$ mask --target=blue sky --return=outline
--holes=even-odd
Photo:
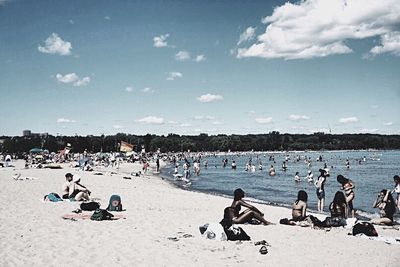
[[[112,134],[120,132],[136,134],[176,134],[223,133],[228,134],[267,133],[274,130],[291,133],[311,133],[317,131],[337,133],[367,133],[400,134],[400,2],[395,0],[347,0],[308,0],[300,2],[272,1],[42,1],[0,0],[0,135],[21,135],[23,129],[62,135]]]

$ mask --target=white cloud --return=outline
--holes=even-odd
[[[73,120],[64,118],[58,118],[57,121],[57,123],[74,123],[77,121]]]
[[[63,75],[58,73],[57,75],[56,73],[56,78],[59,82],[63,83],[68,84],[72,83],[72,85],[77,87],[81,86],[85,86],[91,81],[90,77],[86,76],[87,77],[79,78],[79,76],[75,73],[71,73]]]
[[[344,118],[340,118],[339,121],[341,123],[354,123],[359,122],[359,119],[356,117],[348,117]]]
[[[220,125],[223,124],[219,121],[213,121],[212,124],[215,125]]]
[[[239,45],[243,43],[251,40],[254,39],[255,35],[255,28],[253,27],[248,27],[240,36],[237,45]]]
[[[66,83],[71,83],[77,81],[79,79],[78,75],[75,74],[75,73],[71,73],[69,74],[65,74],[64,76],[60,74],[56,74],[56,77],[59,82]]]
[[[256,118],[255,121],[260,124],[267,124],[272,122],[272,117],[259,117],[261,118]]]
[[[153,89],[149,87],[145,87],[147,88],[143,88],[142,91],[144,93],[154,93],[154,89]]]
[[[176,121],[167,121],[167,124],[171,124],[173,125],[180,124]]]
[[[108,16],[105,16],[104,19],[106,20],[110,20],[112,19]]]
[[[118,125],[113,125],[112,127],[115,129],[120,129],[124,128],[124,126]]]
[[[196,120],[214,120],[215,118],[216,117],[208,115],[204,116],[202,115],[198,115],[193,118]]]
[[[387,52],[397,53],[397,34],[389,34],[396,28],[400,21],[400,2],[396,0],[346,0],[304,0],[293,3],[287,2],[281,6],[276,7],[271,15],[264,18],[262,22],[267,24],[265,32],[257,37],[257,41],[248,48],[238,49],[237,58],[250,57],[296,59],[305,59],[317,57],[323,57],[336,54],[345,54],[353,51],[347,44],[347,40],[368,38],[382,36],[382,45],[371,51],[376,53]]]
[[[178,78],[182,78],[183,76],[183,74],[179,72],[170,72],[167,77],[166,79],[169,80],[174,80]]]
[[[311,118],[305,115],[299,115],[293,114],[289,116],[289,119],[293,121],[308,120]]]
[[[192,125],[188,123],[183,123],[179,126],[182,127],[191,127]]]
[[[206,58],[202,53],[201,55],[197,55],[195,59],[196,62],[201,62],[206,60]]]
[[[376,55],[384,53],[390,53],[396,56],[400,56],[400,32],[390,32],[381,36],[381,45],[373,47],[370,51],[371,55]]]
[[[158,48],[167,47],[168,45],[167,39],[169,36],[169,34],[164,34],[166,35],[162,35],[154,37],[153,40],[154,43],[153,46]]]
[[[386,122],[384,123],[383,124],[383,125],[388,126],[392,126],[393,124],[393,122]]]
[[[90,83],[91,80],[90,77],[83,77],[83,78],[76,81],[73,85],[74,86],[85,86]]]
[[[130,92],[131,92],[135,89],[131,86],[129,86],[125,88],[125,91]]]
[[[70,19],[69,22],[69,24],[73,25],[74,24],[74,20]]]
[[[371,105],[370,108],[372,109],[376,109],[380,107],[377,105]]]
[[[175,58],[176,60],[181,61],[185,61],[190,60],[191,56],[190,58],[190,53],[187,51],[178,51],[180,52],[176,53]]]
[[[70,55],[72,47],[71,43],[63,40],[56,33],[52,33],[45,41],[45,45],[44,46],[38,45],[38,50],[43,53],[53,54],[66,55]]]
[[[143,124],[162,124],[164,123],[164,119],[159,117],[153,116],[149,116],[142,118],[136,121]]]
[[[202,95],[198,97],[197,96],[197,100],[203,103],[213,102],[214,101],[223,100],[223,96],[219,95],[209,94],[210,93],[203,95]]]

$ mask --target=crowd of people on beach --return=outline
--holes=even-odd
[[[325,220],[321,221],[315,217],[306,215],[308,195],[303,189],[298,192],[298,197],[292,206],[292,218],[281,222],[292,225],[307,221],[318,227],[345,226],[348,218],[356,218],[356,211],[354,207],[355,190],[355,182],[339,173],[336,178],[341,190],[336,192],[332,201],[328,206],[330,214]],[[400,209],[400,180],[398,175],[394,176],[395,187],[393,190],[383,189],[378,195],[373,207],[379,209],[380,218],[376,218],[370,221],[375,224],[393,225],[395,223],[393,216],[396,211],[396,207]],[[237,189],[234,193],[234,200],[231,207],[227,208],[224,213],[226,217],[230,218],[232,223],[240,223],[252,221],[254,219],[263,224],[272,224],[264,218],[264,214],[253,206],[243,200],[244,194],[243,190]],[[207,169],[209,164],[208,157],[216,157],[216,155],[188,154],[174,155],[170,160],[174,167],[175,165],[174,175],[178,180],[183,178],[185,182],[190,182],[190,160],[192,160],[194,165],[194,172],[199,176],[201,166]],[[315,178],[311,168],[313,162],[311,157],[304,157],[304,162],[309,169],[304,179],[315,185],[317,200],[317,211],[323,214],[325,203],[325,185],[328,177],[333,166],[328,167],[326,162],[321,155],[315,160],[323,164],[323,168],[319,169],[319,175]],[[244,171],[249,172],[256,172],[257,168],[253,158],[250,156],[244,167]],[[270,155],[268,160],[272,163],[268,171],[269,176],[275,176],[277,172],[274,166],[276,162],[274,155]],[[286,155],[283,162],[281,171],[287,173],[290,156]],[[221,164],[221,168],[227,168],[229,161],[227,157],[222,157]],[[258,162],[258,170],[262,172],[263,168],[262,160],[257,155],[255,161]],[[231,164],[231,170],[238,170],[237,161],[232,157]],[[295,172],[294,181],[299,184],[302,180],[299,172]],[[345,169],[351,169],[350,160],[346,158],[344,164]],[[360,165],[363,164],[366,160],[365,156],[355,161]],[[183,162],[183,175],[179,174],[180,162]],[[302,160],[301,155],[296,155],[294,161],[298,162]],[[247,208],[244,212],[240,213],[241,205]],[[393,193],[397,193],[397,198],[393,199]],[[219,168],[216,163],[213,168]],[[233,156],[241,156],[239,153]]]
[[[202,168],[209,168],[209,159],[212,155],[180,153],[154,154],[143,154],[127,156],[121,153],[89,153],[85,150],[83,153],[67,154],[60,155],[52,153],[38,155],[32,154],[24,155],[26,168],[39,168],[40,164],[70,163],[70,166],[83,171],[91,171],[100,166],[118,169],[120,164],[124,162],[134,162],[139,161],[143,167],[139,175],[146,174],[150,165],[149,162],[154,162],[156,166],[156,173],[160,173],[160,159],[170,162],[174,167],[174,175],[176,179],[183,179],[188,183],[192,175],[200,176]],[[344,226],[348,223],[348,219],[356,217],[355,209],[353,204],[355,196],[355,183],[350,179],[339,174],[336,178],[341,190],[336,192],[333,199],[329,205],[329,215],[323,221],[312,215],[307,215],[309,195],[303,190],[298,191],[297,199],[292,204],[292,217],[279,220],[281,224],[294,225],[310,224],[316,227],[331,227]],[[261,211],[244,199],[246,193],[239,188],[234,191],[233,200],[230,206],[225,208],[223,220],[225,225],[249,223],[269,225],[274,224],[266,219],[267,217]],[[379,210],[380,217],[370,221],[374,224],[381,224],[389,226],[395,224],[394,217],[396,209],[400,209],[400,177],[396,174],[393,178],[395,185],[393,190],[385,189],[380,191],[373,206]],[[304,179],[315,186],[317,200],[317,211],[323,214],[325,203],[325,186],[327,179],[330,175],[330,169],[320,155],[316,161],[324,164],[323,168],[319,169],[319,174],[316,178],[310,168],[313,162],[310,157],[304,157],[304,162],[309,169]],[[79,178],[74,180],[74,174],[68,173],[64,176],[66,180],[62,186],[61,195],[62,200],[87,202],[91,200],[91,191],[81,183]],[[261,159],[257,156],[255,161],[251,156],[243,168],[247,172],[263,171],[264,167]],[[235,171],[239,168],[237,161],[233,158],[230,165],[227,157],[222,157],[221,168],[228,168],[229,164],[231,169]],[[268,160],[270,164],[267,174],[272,177],[276,175],[277,171],[274,166],[276,162],[274,155],[270,155]],[[3,167],[12,166],[13,157],[9,155],[0,155],[0,161]],[[285,156],[280,172],[287,172],[290,156]],[[299,172],[295,172],[294,182],[299,183],[303,180]],[[350,161],[346,158],[345,168],[350,168]],[[296,156],[294,160],[298,162],[301,161],[301,156]],[[365,157],[359,160],[359,164],[365,161]],[[213,168],[219,168],[216,163]],[[179,173],[182,167],[183,174]],[[393,194],[398,194],[394,199]],[[258,169],[254,163],[258,163]]]

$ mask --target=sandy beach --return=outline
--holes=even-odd
[[[200,235],[199,226],[209,223],[217,223],[222,219],[223,209],[231,204],[231,199],[178,189],[163,180],[161,176],[149,174],[144,177],[122,178],[141,168],[139,164],[122,164],[119,171],[110,168],[98,169],[105,175],[96,175],[92,172],[82,172],[65,165],[60,169],[23,169],[23,161],[17,161],[14,168],[0,168],[1,201],[0,232],[0,266],[100,266],[275,266],[341,266],[392,266],[400,260],[400,246],[348,235],[350,230],[342,228],[333,228],[329,231],[313,229],[309,227],[278,225],[279,219],[291,216],[291,211],[286,208],[255,204],[264,213],[267,220],[278,224],[269,226],[253,225],[242,225],[243,229],[252,237],[251,241],[237,242],[208,240]],[[125,218],[113,221],[69,220],[62,219],[63,214],[70,214],[80,206],[78,202],[43,202],[43,196],[51,192],[59,193],[67,172],[81,176],[81,182],[92,191],[91,197],[100,199],[102,209],[107,207],[111,194],[121,195]],[[388,229],[378,226],[376,231],[383,236],[400,237],[400,232],[395,229]],[[270,245],[268,254],[262,256],[254,242],[265,239]],[[21,178],[29,177],[37,179],[13,180],[14,173],[21,173]]]

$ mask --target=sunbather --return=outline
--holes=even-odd
[[[70,172],[65,175],[67,181],[63,184],[62,189],[62,198],[65,199],[69,199],[75,201],[80,201],[89,200],[89,196],[91,192],[84,186],[79,183],[79,181],[73,181],[73,176]]]
[[[390,191],[385,189],[379,193],[377,198],[373,206],[375,208],[379,208],[380,210],[380,214],[381,218],[377,219],[373,219],[372,222],[374,224],[380,224],[389,225],[389,226],[393,225],[393,216],[396,210],[394,200]]]
[[[250,221],[254,218],[258,220],[265,225],[267,225],[271,224],[271,223],[264,219],[264,214],[255,207],[244,201],[243,199],[245,195],[243,190],[239,188],[234,191],[234,199],[231,206],[229,208],[229,216],[232,221],[232,223],[236,224],[240,224],[245,223]],[[241,207],[242,206],[243,206],[247,208],[246,210],[240,213]]]

